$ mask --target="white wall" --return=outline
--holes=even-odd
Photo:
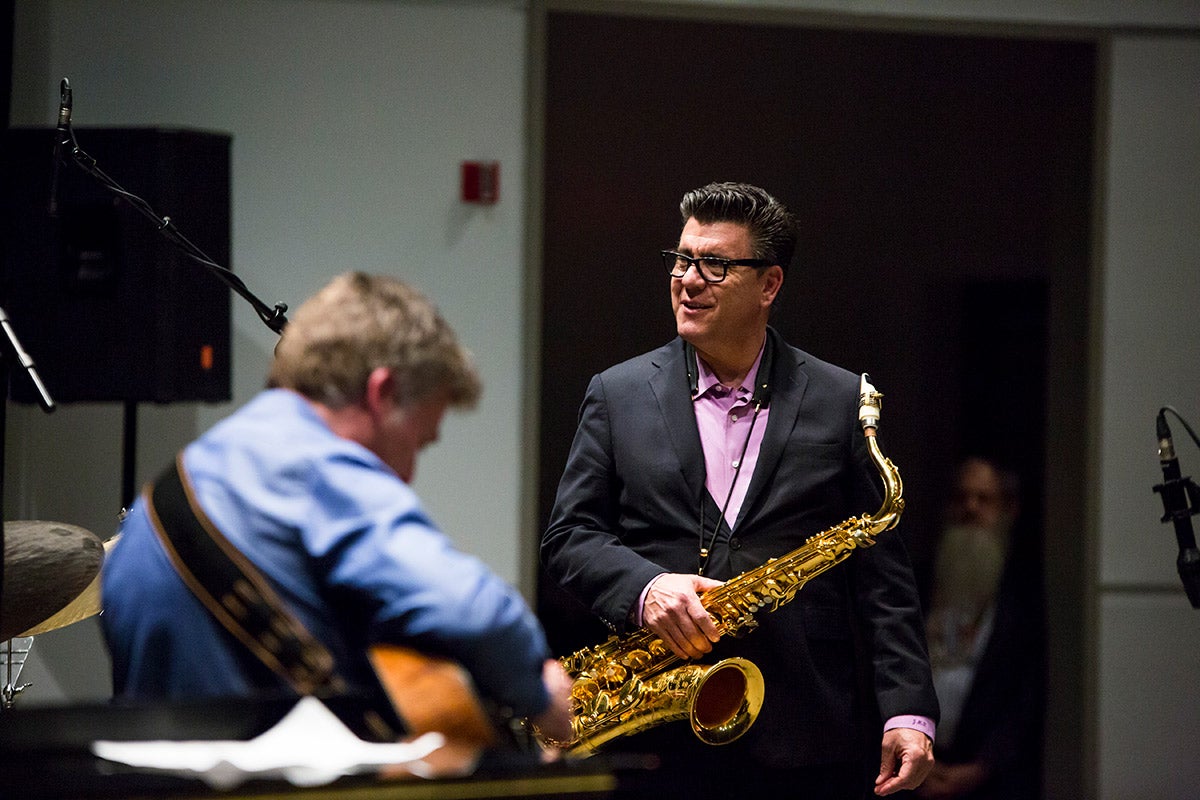
[[[1164,506],[1151,487],[1162,481],[1154,422],[1159,407],[1172,404],[1195,429],[1200,429],[1200,38],[1123,36],[1112,47],[1111,108],[1108,137],[1103,283],[1099,429],[1095,437],[1098,454],[1098,610],[1097,673],[1098,773],[1102,799],[1195,797],[1200,783],[1200,761],[1194,756],[1200,721],[1200,614],[1189,606],[1174,566],[1178,552],[1173,526],[1158,523]],[[1167,418],[1184,475],[1200,475],[1200,451],[1174,416]]]

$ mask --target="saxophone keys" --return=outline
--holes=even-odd
[[[598,677],[600,685],[606,688],[618,687],[626,681],[629,673],[628,669],[618,663],[611,663],[603,670],[602,674]]]
[[[600,689],[597,683],[593,680],[588,679],[586,680],[579,680],[574,683],[571,690],[571,698],[582,705],[586,705],[593,701],[600,693]]]
[[[644,649],[637,649],[631,651],[620,659],[620,663],[632,670],[636,672],[644,670],[652,663],[653,659],[651,653]]]

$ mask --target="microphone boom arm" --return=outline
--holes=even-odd
[[[277,334],[281,334],[287,322],[286,313],[288,307],[286,303],[278,302],[273,307],[269,307],[249,290],[241,279],[229,269],[216,263],[178,230],[169,216],[159,216],[144,199],[128,191],[97,166],[96,160],[81,149],[75,139],[73,130],[68,127],[66,137],[61,144],[68,146],[72,161],[81,169],[153,222],[159,232],[189,258],[208,269],[224,282],[236,293],[250,303],[261,320]]]

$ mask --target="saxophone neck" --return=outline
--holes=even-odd
[[[882,479],[884,491],[883,502],[879,510],[867,518],[867,527],[871,536],[896,526],[904,507],[903,488],[898,469],[882,453],[876,434],[881,414],[881,400],[883,395],[874,389],[868,374],[862,373],[860,381],[859,418],[870,456]]]
[[[875,390],[867,373],[862,373],[860,380],[859,409],[859,420],[865,436],[874,437],[881,413],[881,402],[883,395]]]

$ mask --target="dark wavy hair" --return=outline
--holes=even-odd
[[[715,182],[686,193],[679,204],[683,223],[693,217],[700,223],[730,222],[745,225],[749,230],[754,251],[753,256],[781,266],[786,273],[794,257],[798,235],[798,222],[794,215],[779,201],[763,189],[746,183],[728,182]]]

